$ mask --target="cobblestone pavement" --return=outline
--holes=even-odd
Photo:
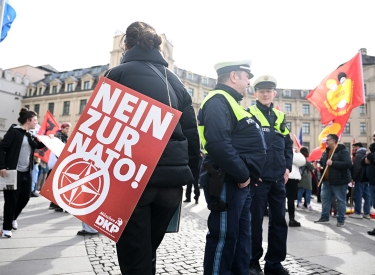
[[[157,269],[156,274],[160,275],[195,274],[203,274],[203,259],[205,243],[206,227],[206,220],[192,213],[183,212],[181,218],[180,232],[167,234],[157,252]],[[116,275],[121,274],[118,264],[115,246],[115,243],[102,235],[96,236],[85,237],[85,241],[88,255],[94,270],[97,275]],[[286,268],[294,275],[322,274],[327,275],[336,275],[341,273],[313,263],[303,259],[292,256],[288,254],[285,261],[281,264]],[[263,259],[260,265],[264,265]]]

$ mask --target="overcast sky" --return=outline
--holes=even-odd
[[[117,30],[125,31],[127,26],[135,21],[144,21],[155,27],[158,33],[164,33],[174,46],[174,60],[177,67],[210,77],[217,77],[213,67],[215,63],[236,59],[253,59],[252,71],[256,77],[265,74],[270,74],[278,78],[278,88],[301,89],[314,89],[326,75],[335,70],[337,66],[351,59],[362,48],[367,48],[367,54],[375,56],[375,1],[369,0],[329,0],[302,1],[282,0],[267,1],[263,0],[226,1],[196,0],[186,1],[146,0],[140,1],[108,0],[104,1],[92,0],[8,0],[17,12],[17,16],[7,37],[0,45],[0,68],[6,69],[28,64],[34,66],[48,64],[61,71],[76,69],[109,63],[114,36]]]

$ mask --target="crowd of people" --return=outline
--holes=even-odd
[[[207,222],[208,229],[204,254],[204,274],[227,274],[278,275],[291,273],[281,265],[286,258],[288,227],[302,226],[295,218],[295,209],[313,210],[311,203],[312,194],[316,194],[318,201],[322,203],[321,217],[314,223],[329,223],[332,217],[336,218],[338,227],[345,227],[348,187],[349,182],[354,184],[353,194],[355,210],[351,218],[370,218],[370,208],[375,206],[375,139],[368,149],[363,147],[361,143],[354,143],[355,153],[352,159],[347,148],[340,143],[337,135],[329,134],[326,138],[326,149],[318,162],[309,162],[309,148],[295,146],[286,123],[285,114],[274,106],[277,82],[276,78],[270,75],[262,75],[253,82],[256,104],[243,108],[239,103],[248,91],[253,74],[251,70],[251,60],[229,61],[217,63],[214,67],[217,73],[217,85],[202,101],[197,117],[194,112],[191,97],[177,76],[168,69],[168,64],[160,52],[162,39],[152,26],[143,22],[134,22],[127,29],[122,41],[124,45],[124,54],[120,65],[109,70],[104,76],[180,111],[182,115],[161,157],[116,246],[119,264],[122,274],[150,275],[156,273],[156,251],[164,237],[168,224],[182,200],[182,186],[187,185],[184,202],[191,202],[191,194],[194,186],[194,202],[198,203],[201,186],[210,213]],[[34,150],[45,146],[28,132],[36,126],[37,113],[23,108],[20,113],[19,125],[12,125],[0,143],[0,176],[6,176],[8,169],[18,170],[17,190],[4,191],[4,218],[2,237],[12,237],[12,230],[18,229],[17,218],[31,196],[37,196],[52,167],[33,157]],[[268,242],[267,251],[262,251],[263,219],[267,212],[268,218]],[[56,135],[63,143],[67,142],[70,125],[64,123]],[[82,222],[82,228],[77,235],[91,235],[99,232]],[[265,252],[263,271],[259,261]],[[62,212],[59,206],[51,204],[50,208]],[[375,228],[367,234],[375,235]],[[286,222],[286,210],[290,221]]]

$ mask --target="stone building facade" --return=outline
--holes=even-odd
[[[48,109],[53,113],[59,123],[66,122],[71,122],[73,127],[77,121],[100,76],[104,74],[106,70],[120,64],[123,52],[120,46],[123,34],[114,36],[110,60],[110,64],[96,66],[64,72],[53,72],[46,74],[44,79],[32,83],[28,86],[27,93],[23,101],[23,105],[38,112],[42,117]],[[279,106],[280,110],[286,113],[288,125],[292,133],[298,136],[301,128],[303,133],[303,145],[311,150],[318,146],[318,136],[323,128],[320,122],[320,114],[306,98],[310,90],[288,89],[278,88],[276,97],[274,101],[275,106]],[[353,110],[341,140],[349,149],[354,138],[358,141],[366,144],[372,141],[371,135],[375,130],[370,118],[375,116],[375,57],[367,55],[366,49],[362,49],[363,59],[363,65],[366,93],[366,104]],[[161,50],[171,69],[182,81],[192,98],[194,110],[198,112],[200,104],[209,91],[213,89],[216,83],[216,79],[194,73],[180,68],[175,64],[173,56],[173,44],[162,34],[163,42]],[[241,102],[242,106],[247,107],[255,103],[254,93],[249,92]]]

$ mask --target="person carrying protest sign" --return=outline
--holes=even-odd
[[[160,47],[162,40],[153,27],[143,22],[135,22],[129,25],[123,38],[124,46],[124,54],[120,65],[109,70],[104,76],[110,79],[182,112],[179,122],[175,128],[170,139],[137,204],[116,246],[119,264],[122,274],[156,274],[156,251],[164,236],[169,223],[177,209],[182,199],[182,186],[194,182],[194,170],[198,169],[200,148],[196,120],[191,98],[183,85],[176,75],[167,68],[168,64],[160,52]]]

